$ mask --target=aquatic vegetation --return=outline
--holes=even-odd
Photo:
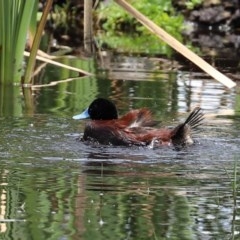
[[[23,54],[27,39],[27,34],[33,14],[36,12],[38,1],[28,0],[25,1],[21,0],[16,0],[10,1],[0,0],[0,17],[1,21],[0,28],[0,80],[1,83],[20,83],[23,72]]]

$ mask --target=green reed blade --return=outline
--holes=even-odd
[[[5,56],[5,38],[4,33],[6,32],[5,29],[5,19],[6,18],[2,17],[0,23],[0,57],[1,55],[0,62],[0,75],[1,79],[5,79],[3,78],[4,74],[4,70]],[[0,0],[0,16],[3,16],[3,14],[5,11],[5,5],[3,0]]]
[[[20,83],[21,78],[22,74],[23,64],[23,55],[27,37],[27,33],[29,26],[30,21],[32,16],[33,6],[38,3],[38,0],[0,0],[0,83],[11,84],[15,82]]]
[[[26,41],[27,34],[34,7],[36,1],[30,0],[26,0],[23,4],[22,0],[21,3],[18,16],[17,21],[19,24],[17,28],[16,35],[14,38],[15,40],[16,46],[15,50],[16,58],[15,68],[16,70],[15,75],[17,79],[20,79],[22,75],[22,70],[21,72],[22,66],[23,54],[24,52]]]

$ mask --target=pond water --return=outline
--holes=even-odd
[[[8,107],[1,97],[1,106],[0,157],[0,239],[125,239],[237,239],[240,234],[239,196],[238,189],[239,180],[240,138],[239,96],[236,89],[229,90],[204,74],[196,71],[174,70],[162,71],[162,64],[173,64],[155,59],[120,56],[109,65],[100,67],[107,69],[107,74],[100,71],[99,77],[83,78],[53,86],[34,89],[34,108],[23,105],[21,95],[16,97],[16,106],[12,112],[7,111]],[[74,121],[71,117],[88,106],[91,101],[98,96],[109,98],[115,102],[121,114],[134,108],[147,107],[153,111],[156,119],[166,126],[173,126],[184,119],[192,108],[197,105],[202,107],[206,115],[203,125],[195,136],[196,144],[180,151],[165,147],[154,149],[134,147],[111,147],[86,145],[76,140],[82,134],[85,122]]]

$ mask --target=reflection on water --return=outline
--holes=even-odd
[[[206,111],[214,111],[222,109],[233,109],[234,99],[234,91],[223,87],[222,84],[212,80],[205,79],[203,75],[199,73],[193,73],[183,72],[178,74],[177,82],[179,91],[178,98],[179,99],[178,103],[179,107],[182,111],[186,110],[190,111],[194,105],[199,105]]]
[[[235,129],[233,120],[231,125],[210,130],[207,122],[206,126],[210,132],[206,138],[204,128],[198,136],[196,145],[178,152],[168,148],[157,149],[133,148],[89,146],[75,140],[75,132],[76,126],[74,122],[68,123],[69,119],[54,118],[40,115],[33,118],[8,121],[2,118],[1,149],[0,157],[1,173],[1,204],[0,213],[1,219],[0,228],[2,239],[11,239],[18,235],[22,239],[73,239],[78,238],[93,239],[206,239],[213,237],[222,239],[238,235],[239,227],[238,205],[239,199],[237,195],[235,203],[232,186],[234,162],[239,159],[239,139],[233,136]]]
[[[240,129],[237,100],[238,96],[234,90],[228,90],[202,74],[176,71],[169,73],[150,70],[136,81],[133,72],[128,76],[127,71],[128,65],[121,65],[116,68],[111,64],[111,79],[99,78],[85,79],[35,91],[37,103],[33,114],[12,114],[1,112],[0,151],[0,239],[155,239],[233,239],[239,237],[240,226],[239,219],[239,196],[237,187],[239,179],[239,137]],[[86,107],[97,96],[109,97],[116,102],[121,114],[131,109],[145,106],[150,108],[163,125],[174,125],[186,117],[184,113],[199,104],[206,113],[206,120],[200,132],[195,136],[196,144],[180,151],[165,147],[157,149],[112,147],[86,145],[75,139],[83,132],[84,122],[72,121],[71,116]],[[119,73],[120,68],[124,75]]]

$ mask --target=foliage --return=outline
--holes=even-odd
[[[38,2],[37,0],[0,0],[0,22],[1,20],[0,29],[0,83],[13,83],[15,82],[20,83],[21,78],[22,74],[23,64],[23,54],[27,39],[27,32],[29,27],[33,12],[34,8]]]
[[[192,9],[196,6],[201,4],[203,1],[204,0],[188,0],[190,1],[186,1],[185,4],[188,9]]]
[[[103,29],[107,32],[104,39],[111,47],[111,40],[107,41],[107,36],[120,36],[115,33],[120,31],[118,30],[124,31],[129,33],[131,30],[136,35],[137,35],[133,43],[136,49],[136,38],[140,38],[142,37],[146,39],[151,50],[149,51],[158,51],[159,47],[155,48],[159,43],[159,39],[154,36],[149,37],[150,35],[149,31],[139,23],[131,16],[122,9],[115,3],[111,2],[111,4],[106,5],[102,4],[98,11],[99,15],[99,19],[102,24]],[[151,2],[147,0],[137,1],[139,0],[131,0],[130,3],[141,12],[148,17],[158,25],[163,28],[169,33],[176,37],[177,39],[181,40],[181,32],[183,29],[183,16],[177,13],[173,7],[170,0],[152,0]],[[161,47],[159,48],[166,51],[165,42],[160,44],[165,47]],[[145,41],[138,41],[142,44]],[[160,52],[163,53],[167,52]]]
[[[165,55],[170,56],[172,55],[173,49],[168,46],[168,45],[161,41],[155,36],[150,33],[144,35],[134,34],[130,34],[119,32],[107,32],[103,33],[99,33],[98,36],[100,40],[100,45],[104,45],[104,43],[106,43],[114,49],[117,49],[118,52],[126,52],[141,53],[143,52],[147,54],[153,54],[157,52]]]

